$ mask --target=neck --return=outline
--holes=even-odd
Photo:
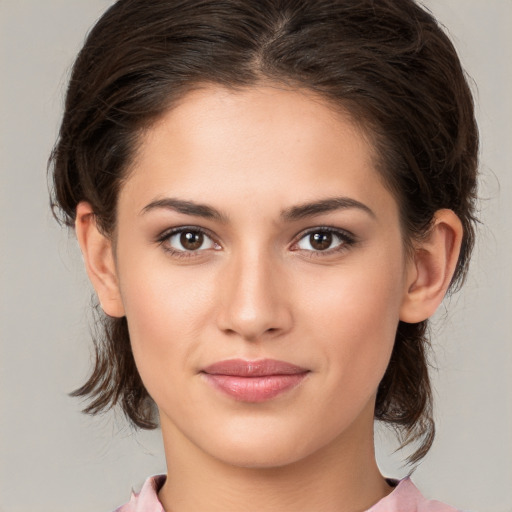
[[[389,493],[391,489],[380,473],[375,460],[373,441],[373,428],[366,431],[358,430],[356,439],[352,436],[336,439],[329,445],[301,460],[278,467],[251,468],[230,465],[210,456],[186,440],[176,443],[176,433],[167,436],[162,424],[168,469],[168,477],[159,494],[159,498],[167,512],[183,512],[193,510],[204,512],[227,512],[243,510],[249,512],[310,512],[315,509],[324,512],[363,512]]]

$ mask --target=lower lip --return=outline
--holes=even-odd
[[[306,376],[307,372],[288,375],[273,375],[253,377],[245,377],[203,373],[203,374],[208,383],[222,392],[239,401],[257,403],[269,400],[299,385]]]

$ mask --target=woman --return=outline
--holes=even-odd
[[[462,282],[473,244],[478,140],[471,95],[454,48],[430,14],[411,1],[160,1],[120,0],[96,23],[74,65],[59,139],[52,156],[56,203],[69,227],[74,225],[91,281],[103,311],[104,338],[96,343],[97,360],[88,382],[75,393],[92,399],[86,411],[96,413],[118,404],[136,426],[153,429],[159,416],[168,464],[167,477],[151,478],[122,510],[337,510],[455,510],[440,503],[425,500],[408,479],[398,482],[383,478],[375,462],[372,424],[375,418],[397,427],[405,444],[416,443],[410,462],[421,460],[435,437],[426,356],[426,326],[448,289]]]

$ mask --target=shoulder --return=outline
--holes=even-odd
[[[129,502],[117,508],[114,512],[165,512],[162,505],[158,498],[158,492],[165,481],[166,477],[165,475],[157,475],[148,478],[141,489],[140,492],[136,493],[132,491],[132,494]]]
[[[438,501],[426,499],[412,482],[408,476],[399,482],[392,492],[373,506],[366,512],[460,512],[456,508]]]

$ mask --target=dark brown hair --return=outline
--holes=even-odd
[[[430,13],[411,0],[119,0],[105,13],[90,32],[72,70],[60,134],[49,163],[54,179],[53,206],[60,210],[58,217],[72,227],[78,201],[90,202],[102,231],[111,236],[115,227],[117,194],[137,147],[140,133],[193,88],[209,82],[235,88],[252,86],[262,80],[308,89],[349,113],[370,136],[378,159],[378,168],[399,203],[405,241],[411,241],[427,233],[436,210],[450,208],[459,216],[464,228],[462,248],[451,287],[461,283],[466,272],[474,237],[478,134],[474,118],[472,97],[453,45]],[[374,417],[395,427],[404,445],[416,440],[418,447],[408,460],[416,461],[425,455],[433,442],[434,428],[427,356],[427,321],[416,324],[399,323],[391,361],[378,390]],[[155,427],[152,403],[137,372],[131,349],[126,319],[101,316],[101,333],[95,337],[96,359],[91,377],[74,395],[90,397],[86,412],[96,413],[120,404],[128,418],[140,428]]]

